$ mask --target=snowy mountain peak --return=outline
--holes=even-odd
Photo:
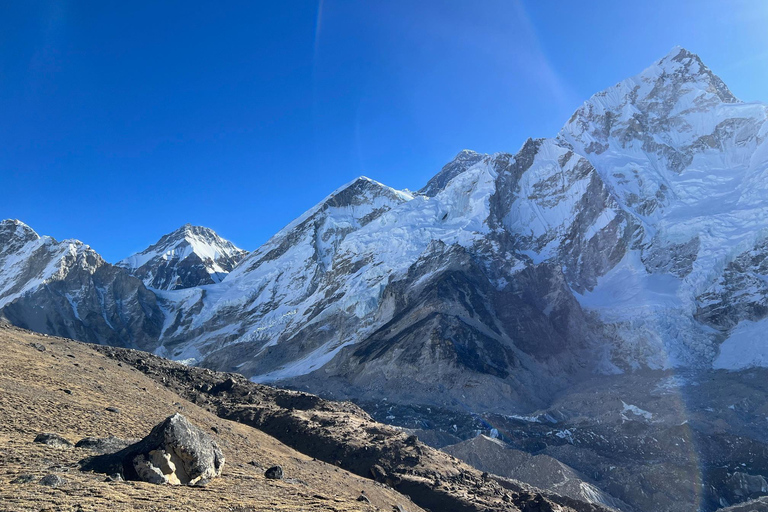
[[[694,132],[698,127],[679,118],[690,114],[705,113],[720,104],[733,104],[740,103],[723,81],[708,68],[697,55],[681,47],[675,47],[672,51],[640,73],[594,95],[575,112],[561,133],[572,138],[578,138],[586,131],[590,130],[594,142],[609,135],[623,122],[632,122],[632,135],[647,127],[642,125],[654,122],[654,131],[679,131]],[[600,151],[599,146],[593,145],[589,152]]]
[[[671,174],[678,175],[691,166],[697,157],[714,150],[729,152],[731,147],[745,157],[753,151],[765,116],[765,106],[760,104],[745,104],[736,99],[725,84],[694,54],[677,46],[667,55],[637,75],[594,95],[576,111],[560,132],[559,138],[573,146],[576,151],[588,157],[607,181],[614,181],[604,173],[616,171],[616,155],[621,154],[622,180],[640,172],[638,168],[646,167],[652,175],[640,177],[637,184],[648,190],[640,190],[633,186],[628,192],[641,201],[650,193],[656,196],[657,206],[667,201]],[[656,208],[652,205],[647,205],[646,212]],[[626,184],[619,188],[627,189]]]
[[[433,197],[443,190],[450,181],[460,174],[471,168],[488,155],[465,149],[457,154],[452,161],[447,164],[432,178],[428,182],[419,192],[419,193],[429,197]]]
[[[706,66],[698,55],[689,51],[684,48],[677,46],[670,51],[666,56],[644,71],[640,76],[651,79],[655,79],[658,85],[658,80],[663,80],[668,84],[677,84],[681,82],[691,84],[717,96],[724,103],[735,103],[740,102],[731,92],[725,83]]]
[[[147,287],[158,289],[172,290],[219,282],[244,258],[247,253],[221,237],[209,228],[186,224],[178,229],[164,236],[157,242],[143,251],[126,258],[117,264],[143,280]]]
[[[412,200],[413,195],[405,191],[397,190],[365,176],[361,176],[338,188],[281,230],[247,258],[232,275],[233,279],[257,269],[268,262],[287,261],[292,258],[298,258],[290,264],[304,269],[304,265],[311,267],[313,272],[318,271],[323,272],[330,262],[337,247],[345,237],[396,206]]]
[[[381,195],[388,196],[397,196],[407,200],[413,197],[404,192],[396,190],[366,176],[360,176],[336,190],[324,199],[317,207],[325,206],[339,207],[359,205],[371,199],[372,197]]]
[[[39,235],[30,227],[21,221],[14,219],[7,219],[0,221],[0,246],[2,250],[6,250],[10,244],[20,244],[22,245],[29,241],[39,239]]]

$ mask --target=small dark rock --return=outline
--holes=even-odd
[[[367,503],[371,504],[369,499],[365,493],[365,491],[361,491],[361,493],[359,497],[358,496],[357,501]]]
[[[57,475],[53,474],[48,474],[42,478],[39,482],[40,485],[51,487],[57,487],[65,482],[63,479]]]
[[[73,358],[74,360],[75,356],[71,354],[67,354],[67,357],[72,358]]]
[[[405,439],[405,444],[409,446],[414,446],[416,445],[418,441],[418,437],[415,435],[410,435]]]
[[[70,448],[73,446],[71,442],[59,435],[54,433],[40,433],[35,437],[34,442],[58,448]]]
[[[219,434],[219,430],[216,426],[212,426],[211,429],[214,433]]]
[[[35,480],[37,478],[33,475],[29,474],[22,474],[17,477],[10,482],[12,484],[23,484],[31,482]]]
[[[73,392],[69,389],[62,389],[60,390],[66,394],[71,395],[72,393]]]
[[[106,411],[114,413],[119,413],[121,412],[119,408],[111,406],[107,407],[106,406]]]
[[[39,343],[30,343],[29,346],[39,351],[40,352],[44,352],[46,351],[46,347],[43,345]]]
[[[283,468],[278,465],[269,468],[265,472],[265,477],[269,479],[283,479],[284,475],[283,472]]]

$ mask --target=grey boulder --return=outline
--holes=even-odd
[[[70,448],[73,446],[71,442],[59,435],[54,433],[40,433],[35,437],[34,442],[58,448]]]
[[[85,471],[94,471],[111,475],[117,473],[127,480],[135,480],[158,484],[191,485],[220,476],[225,460],[223,453],[215,441],[207,434],[191,423],[181,414],[176,413],[154,427],[144,439],[113,454],[106,454],[88,458],[81,462],[81,468]]]
[[[51,487],[57,487],[63,484],[64,480],[57,475],[52,474],[48,474],[42,478],[39,482],[40,485]]]

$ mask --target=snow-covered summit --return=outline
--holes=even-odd
[[[222,238],[209,228],[187,224],[164,236],[160,240],[143,251],[135,254],[121,261],[117,264],[141,279],[150,288],[170,290],[191,287],[219,282],[244,258],[247,252],[238,248],[229,241]]]
[[[361,176],[338,188],[274,235],[262,246],[247,257],[234,273],[232,277],[249,272],[265,262],[278,259],[290,248],[294,247],[301,239],[312,245],[312,252],[317,262],[322,266],[329,262],[339,242],[348,234],[367,224],[396,205],[414,199],[410,193],[389,187],[367,177]]]
[[[0,220],[0,253],[5,254],[16,250],[25,244],[30,241],[40,239],[39,235],[31,228],[21,221],[13,219]]]

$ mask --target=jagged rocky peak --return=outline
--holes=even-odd
[[[354,218],[356,223],[366,224],[384,210],[388,210],[393,204],[398,204],[414,198],[409,192],[397,190],[365,176],[361,176],[338,188],[279,232],[276,237],[286,233],[310,220],[315,220],[329,216],[341,218],[345,217]]]
[[[447,164],[432,178],[428,182],[428,183],[418,192],[429,197],[433,197],[443,190],[450,181],[482,160],[487,155],[466,149],[460,152],[452,161]]]
[[[212,230],[205,227],[186,224],[175,231],[163,236],[160,240],[143,251],[135,254],[121,261],[117,265],[126,269],[144,282],[146,286],[154,289],[175,290],[220,282],[246,256],[247,252],[237,247],[231,242],[222,238]]]
[[[641,217],[658,219],[676,203],[689,206],[721,195],[747,178],[753,155],[763,141],[768,110],[764,104],[740,102],[722,81],[694,54],[677,46],[667,55],[637,75],[594,95],[577,110],[559,133],[558,138],[590,161],[622,206]]]
[[[38,234],[30,227],[21,221],[14,219],[5,219],[0,222],[0,252],[5,253],[13,252],[30,241],[36,240],[40,238]]]
[[[704,64],[700,57],[684,48],[677,46],[670,51],[667,55],[652,65],[639,75],[643,80],[654,85],[655,89],[651,91],[650,97],[655,97],[654,92],[663,97],[664,91],[670,89],[676,93],[683,94],[694,89],[704,91],[709,94],[716,96],[724,103],[736,103],[740,101],[734,96],[725,83]]]

